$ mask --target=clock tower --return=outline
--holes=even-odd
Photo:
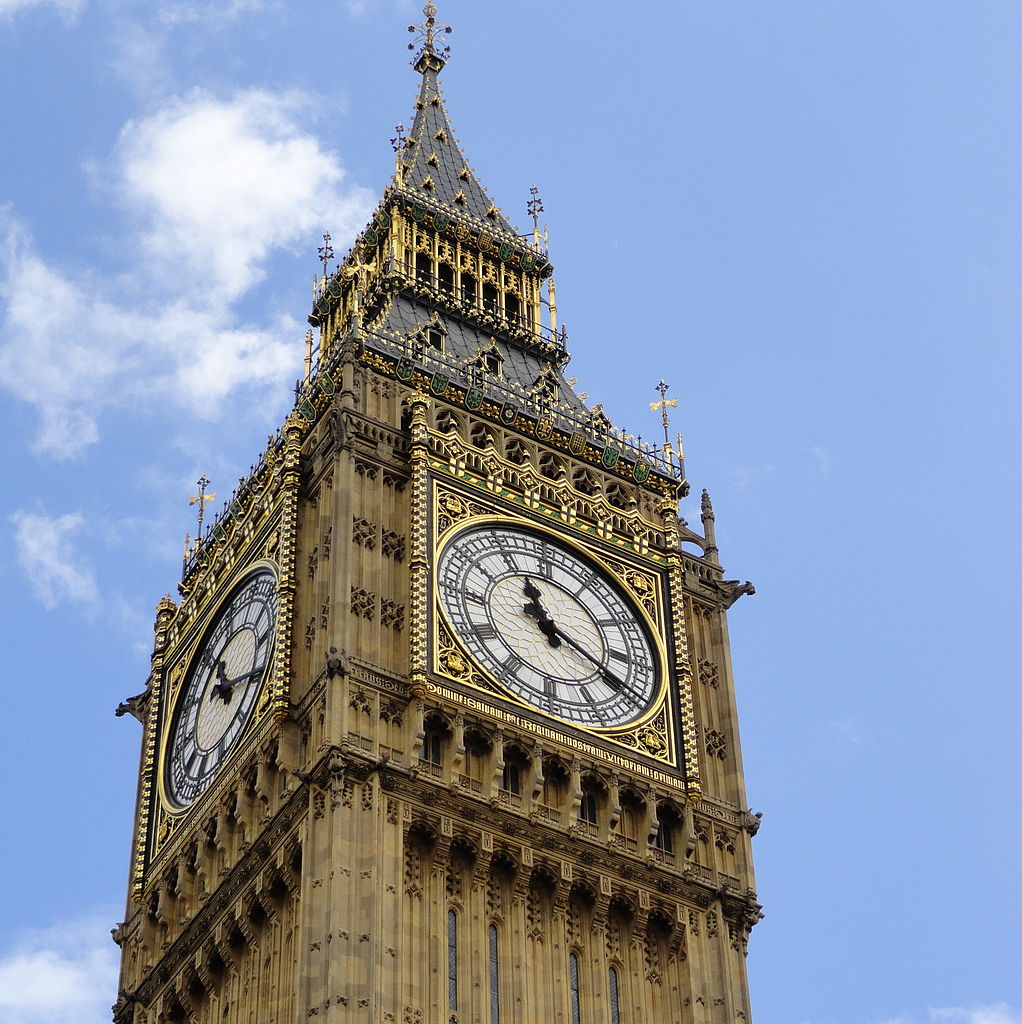
[[[220,515],[186,557],[178,598],[157,605],[151,672],[144,692],[121,707],[142,722],[142,747],[127,913],[114,935],[123,952],[116,1024],[663,1024],[722,1024],[750,1019],[745,959],[749,931],[759,917],[749,845],[759,819],[747,810],[725,613],[751,585],[725,579],[714,540],[714,512],[704,491],[699,533],[677,514],[688,489],[680,447],[638,445],[566,379],[566,334],[558,330],[551,263],[541,235],[519,236],[484,190],[454,137],[438,83],[447,55],[434,5],[427,3],[414,68],[421,77],[413,127],[397,139],[397,168],[371,219],[335,270],[325,262],[312,313],[306,376],[293,409]]]

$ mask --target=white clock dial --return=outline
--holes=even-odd
[[[456,535],[443,549],[438,562],[437,585],[441,605],[453,631],[483,669],[512,694],[547,713],[590,727],[613,727],[632,721],[646,711],[659,688],[658,660],[647,628],[634,605],[600,567],[558,540],[537,531],[498,524],[474,526]]]
[[[208,787],[225,757],[237,742],[250,718],[271,657],[276,620],[277,588],[275,573],[261,568],[244,579],[217,613],[190,668],[175,713],[166,755],[165,779],[169,797],[178,808],[188,806]]]

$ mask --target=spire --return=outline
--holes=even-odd
[[[402,142],[403,152],[399,156],[396,185],[424,199],[428,206],[441,206],[455,215],[478,222],[479,227],[494,234],[518,237],[517,233],[502,215],[469,166],[452,128],[443,101],[438,75],[446,65],[450,47],[439,43],[438,38],[451,32],[450,27],[436,22],[436,5],[429,1],[424,8],[425,22],[408,27],[410,32],[418,33],[417,40],[408,46],[413,50],[420,46],[412,66],[423,76],[416,103],[415,119],[408,139]]]

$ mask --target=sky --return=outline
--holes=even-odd
[[[443,78],[449,111],[468,158],[505,214],[524,232],[530,185],[539,186],[577,386],[630,432],[657,439],[656,381],[669,381],[693,490],[681,513],[697,523],[699,491],[710,490],[726,576],[756,584],[729,614],[749,802],[765,816],[754,846],[763,920],[753,932],[748,962],[756,1024],[1022,1024],[1019,876],[1020,587],[1019,345],[1022,305],[1022,7],[1017,0],[683,0],[623,6],[606,0],[441,0],[454,51]],[[5,641],[0,737],[9,769],[0,804],[0,1024],[100,1024],[116,994],[116,950],[107,933],[123,914],[141,729],[112,710],[146,683],[156,600],[176,586],[195,482],[204,472],[224,497],[286,414],[304,353],[305,319],[323,231],[342,254],[392,174],[394,124],[410,122],[417,81],[405,49],[422,7],[402,0],[0,0],[0,429],[6,439],[0,493],[0,621]]]

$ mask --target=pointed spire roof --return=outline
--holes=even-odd
[[[451,29],[436,24],[436,7],[428,2],[425,9],[426,22],[409,30],[420,32],[423,44],[413,66],[423,76],[416,103],[415,119],[400,160],[396,184],[409,192],[420,195],[430,205],[440,204],[455,214],[477,221],[495,234],[517,237],[517,233],[500,212],[469,165],[451,126],[438,77],[445,64],[449,48],[436,46],[436,33]]]

